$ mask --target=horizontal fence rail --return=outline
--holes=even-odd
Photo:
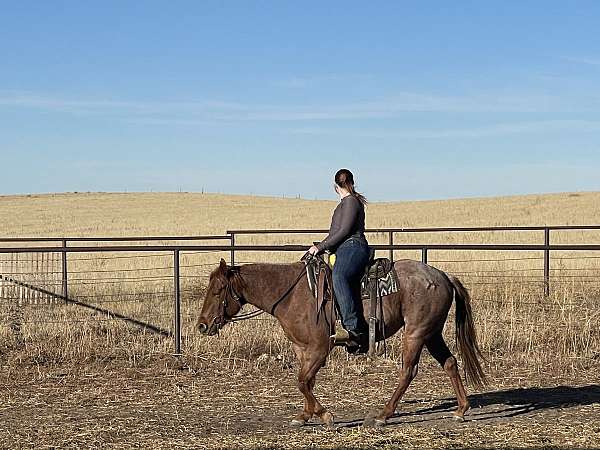
[[[367,228],[364,232],[371,233],[400,232],[420,233],[418,232],[474,232],[497,231],[532,231],[557,230],[600,230],[600,225],[558,225],[556,226],[505,226],[483,227],[425,227],[413,228],[409,227],[403,228]],[[304,234],[328,232],[328,229],[251,229],[245,230],[242,229],[238,230],[228,230],[225,234]]]
[[[544,245],[548,247],[543,249],[544,253],[544,273],[545,295],[550,295],[550,289],[549,281],[550,271],[550,249],[550,235],[551,231],[585,231],[600,230],[600,225],[556,225],[552,226],[503,226],[481,227],[424,227],[416,228],[412,227],[396,228],[367,228],[364,233],[382,233],[388,235],[388,243],[389,259],[394,261],[394,233],[437,233],[444,232],[449,233],[472,232],[490,232],[513,231],[521,232],[532,231],[544,231]],[[285,234],[307,234],[326,233],[330,230],[324,229],[258,229],[242,230],[228,230],[226,233],[231,236],[231,245],[235,245],[235,236],[252,235]],[[422,248],[422,261],[427,264],[428,258],[427,250],[436,248],[431,245]],[[231,249],[231,256],[230,258],[232,265],[235,260],[235,251]],[[469,248],[463,247],[464,250],[478,250],[478,248]],[[491,248],[489,250],[501,250]],[[511,250],[506,247],[505,250]],[[411,249],[405,247],[403,249]]]
[[[69,247],[57,246],[29,247],[0,247],[0,253],[58,252],[69,253],[116,252],[163,252],[179,250],[184,251],[228,252],[233,250],[238,251],[253,251],[262,252],[266,251],[285,252],[294,252],[307,251],[309,246],[294,244],[272,245],[207,245],[203,246],[195,245],[150,245],[144,246],[134,245],[93,247],[95,246],[73,246]],[[486,250],[499,251],[503,250],[520,251],[600,251],[600,244],[563,244],[548,245],[542,244],[396,244],[392,245],[384,244],[369,245],[376,250]]]
[[[59,242],[63,243],[74,242],[114,242],[159,241],[192,241],[225,240],[231,240],[231,235],[225,235],[219,236],[217,235],[212,235],[208,236],[182,236],[178,237],[168,236],[138,236],[116,237],[18,237],[0,238],[0,242],[16,242],[20,243],[27,242]]]

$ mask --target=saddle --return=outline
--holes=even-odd
[[[387,258],[374,258],[375,250],[369,246],[370,254],[369,261],[361,279],[361,299],[367,299],[370,295],[370,290],[372,283],[376,283],[377,287],[377,294],[378,298],[398,292],[399,286],[398,276],[393,266],[393,262]],[[304,260],[306,267],[308,283],[314,297],[318,300],[317,305],[319,309],[323,307],[323,304],[330,300],[335,301],[335,295],[333,291],[331,274],[335,261],[335,254],[329,254],[325,253],[313,258],[309,258]]]
[[[361,280],[361,298],[365,299],[370,297],[370,293],[371,283],[377,283],[377,296],[381,297],[398,292],[399,284],[397,274],[394,268],[393,263],[389,258],[374,258],[375,252],[373,248],[369,246],[370,254],[370,258]]]

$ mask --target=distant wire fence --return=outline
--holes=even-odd
[[[256,254],[290,254],[289,261],[297,261],[310,244],[240,245],[235,239],[245,234],[318,234],[328,230],[236,230],[221,236],[86,238],[16,238],[0,239],[7,246],[0,248],[0,325],[6,326],[17,336],[21,335],[23,326],[41,326],[54,323],[124,322],[173,339],[175,353],[181,353],[182,320],[189,324],[197,317],[201,299],[211,271],[217,267],[219,258],[226,257],[232,265],[259,261]],[[392,257],[402,254],[420,254],[420,259],[460,277],[470,287],[497,287],[505,284],[538,287],[541,301],[520,301],[520,307],[534,307],[541,311],[560,310],[584,306],[581,301],[544,302],[543,297],[549,295],[551,286],[574,284],[600,287],[600,245],[549,245],[550,230],[600,230],[600,226],[586,227],[510,227],[443,229],[375,229],[366,231],[377,234],[387,234],[391,243],[373,245],[378,253],[386,252]],[[394,244],[394,237],[399,233],[515,230],[544,231],[544,244]],[[506,307],[506,298],[495,300],[492,296],[480,301]],[[568,267],[562,265],[566,261],[584,262],[584,266]],[[240,255],[254,255],[239,261]],[[561,253],[550,261],[550,254]],[[552,267],[551,262],[559,263],[559,267]]]

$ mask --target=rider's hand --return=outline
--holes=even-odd
[[[315,255],[318,253],[319,253],[319,249],[314,245],[308,250],[308,253],[314,256]]]

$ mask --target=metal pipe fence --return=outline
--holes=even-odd
[[[505,226],[483,227],[429,227],[413,228],[409,227],[403,228],[367,228],[364,233],[382,233],[388,235],[389,255],[390,260],[394,261],[394,235],[398,233],[412,234],[415,233],[434,233],[495,232],[504,232],[508,231],[521,232],[542,231],[544,234],[544,246],[551,246],[550,235],[551,231],[595,231],[600,230],[600,225],[559,225],[555,226]],[[240,236],[244,235],[293,234],[306,234],[327,233],[328,229],[309,230],[311,229],[261,229],[245,230],[228,230],[226,233],[231,236],[231,244],[234,245],[236,235]],[[545,295],[550,295],[550,249],[544,249],[544,291]],[[433,247],[426,246],[422,248],[421,259],[423,263],[428,263],[428,249]],[[234,252],[232,249],[231,256],[231,261],[234,262]]]
[[[286,244],[278,245],[242,245],[235,242],[235,235],[242,233],[317,233],[321,230],[236,230],[225,236],[102,238],[4,238],[0,242],[45,244],[33,246],[0,247],[0,261],[5,261],[0,266],[0,296],[5,301],[20,298],[18,293],[7,294],[7,286],[55,299],[106,314],[107,319],[97,320],[126,320],[130,318],[96,305],[90,305],[86,299],[93,299],[98,303],[122,302],[123,298],[136,299],[146,296],[154,296],[163,301],[172,298],[171,331],[137,320],[131,322],[172,338],[176,355],[181,353],[182,317],[190,316],[182,310],[181,297],[195,290],[182,285],[182,280],[208,279],[208,274],[186,273],[185,268],[217,267],[214,263],[206,264],[182,263],[182,256],[215,253],[228,254],[232,265],[236,260],[236,252],[280,252],[303,253],[307,250],[307,245]],[[543,267],[522,269],[521,283],[542,283],[545,295],[550,294],[550,281],[555,277],[562,281],[569,278],[571,272],[579,269],[562,268],[552,269],[550,262],[552,253],[565,251],[579,253],[600,251],[600,244],[552,245],[549,238],[551,229],[600,229],[600,225],[580,227],[520,227],[454,228],[461,231],[528,230],[544,230],[544,244],[381,244],[373,245],[376,251],[392,252],[419,251],[423,262],[449,264],[465,262],[459,259],[431,259],[432,253],[437,251],[506,252],[524,253],[516,257],[495,259],[487,257],[472,259],[477,262],[494,261],[543,261]],[[74,289],[102,283],[118,286],[137,282],[157,283],[156,289],[146,288],[138,292],[123,292],[89,295],[78,293],[76,299],[70,297],[70,292]],[[153,256],[163,263],[152,267],[108,269],[81,269],[76,265],[95,261],[107,262],[112,259],[128,260]],[[472,284],[497,284],[504,276],[497,270],[478,270],[474,271],[452,272],[461,276],[471,274],[479,279]],[[44,277],[39,276],[45,269],[52,277],[42,287],[35,285]],[[583,282],[595,282],[597,276],[587,275],[571,275]],[[186,244],[171,244],[163,242],[189,241],[208,241],[208,245]],[[566,259],[596,259],[600,256],[581,255],[560,257]],[[134,272],[153,270],[161,272],[157,275],[140,276]],[[84,242],[103,242],[98,246],[71,245]],[[30,273],[16,266],[27,261]],[[534,271],[543,272],[543,277],[525,274]],[[394,233],[408,229],[383,229],[389,233]],[[224,240],[230,243],[215,245],[211,241]],[[25,283],[19,278],[34,275]],[[129,245],[136,241],[144,242],[144,245]],[[435,228],[426,231],[449,231]],[[98,276],[114,273],[114,277]],[[14,264],[10,270],[8,260]],[[52,247],[48,243],[59,244]],[[514,274],[505,277],[515,278]]]

